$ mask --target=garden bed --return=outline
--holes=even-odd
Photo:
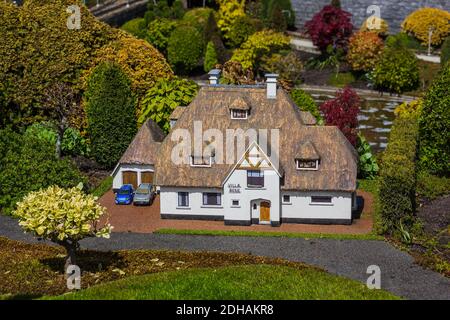
[[[241,254],[227,253],[162,251],[153,250],[105,252],[82,250],[78,258],[78,264],[82,271],[81,287],[86,288],[98,284],[120,279],[129,276],[180,270],[194,268],[212,268],[239,265],[247,265],[264,264],[288,266],[299,270],[312,268],[299,263],[295,263],[280,259],[267,258]],[[0,297],[4,299],[26,299],[37,298],[43,295],[59,295],[68,291],[63,272],[65,252],[61,248],[52,246],[36,244],[27,244],[0,237],[0,272],[2,281],[0,281]]]

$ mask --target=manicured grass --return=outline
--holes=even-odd
[[[112,188],[113,178],[114,177],[109,176],[103,180],[98,187],[94,189],[91,193],[93,195],[99,198]]]
[[[335,239],[346,240],[383,240],[383,237],[371,234],[327,234],[305,233],[272,232],[244,231],[236,231],[214,230],[193,230],[171,229],[160,229],[153,232],[159,234],[167,234],[190,235],[217,236],[234,236],[257,237],[275,237],[298,238],[312,239],[313,238]]]
[[[85,290],[57,297],[57,299],[103,299],[135,299],[139,300],[154,299],[162,299],[166,300],[175,299],[236,299],[240,300],[249,299],[396,299],[399,298],[385,291],[379,290],[369,290],[366,286],[359,282],[332,275],[325,272],[309,268],[300,270],[290,267],[280,266],[256,265],[254,266],[236,266],[230,267],[186,270],[175,272],[169,272],[129,278],[101,285],[95,286]]]
[[[110,252],[104,252],[81,250],[77,256],[77,264],[82,272],[82,289],[116,280],[122,279],[126,277],[196,268],[216,268],[237,265],[255,265],[259,264],[288,266],[299,269],[312,268],[301,263],[292,262],[281,259],[234,253],[204,252],[187,252],[160,250],[133,250]],[[36,298],[46,295],[59,295],[68,291],[63,273],[65,252],[61,247],[38,244],[29,244],[0,237],[0,299],[27,299]]]

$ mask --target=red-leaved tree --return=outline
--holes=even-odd
[[[351,22],[351,14],[333,5],[327,5],[309,21],[305,25],[314,44],[324,53],[327,51],[327,47],[331,46],[335,49],[341,49],[346,50],[349,38],[351,35],[353,30],[353,26]]]
[[[361,100],[355,91],[348,87],[337,92],[336,98],[325,102],[320,107],[320,109],[324,115],[326,125],[333,125],[338,127],[347,138],[352,145],[356,147],[357,141],[358,116]]]

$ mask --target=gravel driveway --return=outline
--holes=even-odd
[[[354,279],[365,283],[369,275],[365,273],[369,265],[378,265],[381,270],[381,284],[382,288],[400,296],[410,299],[445,299],[450,300],[450,280],[439,274],[416,265],[412,257],[382,241],[351,240],[315,239],[256,237],[223,237],[145,234],[129,233],[113,233],[110,239],[87,239],[82,242],[82,247],[97,250],[152,249],[223,251],[239,252],[272,257],[278,257],[294,261],[302,262],[321,267],[332,273]],[[8,217],[0,216],[0,235],[8,237],[12,239],[30,242],[36,242],[34,238],[23,233],[17,225],[16,221]]]

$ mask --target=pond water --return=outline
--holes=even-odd
[[[366,138],[371,145],[373,152],[377,153],[384,150],[386,148],[390,131],[394,118],[394,110],[402,102],[398,98],[380,97],[359,95],[363,100],[360,112],[358,117],[359,121],[359,128],[361,132]],[[320,92],[315,92],[307,90],[319,105],[325,101],[335,97],[331,94]]]

